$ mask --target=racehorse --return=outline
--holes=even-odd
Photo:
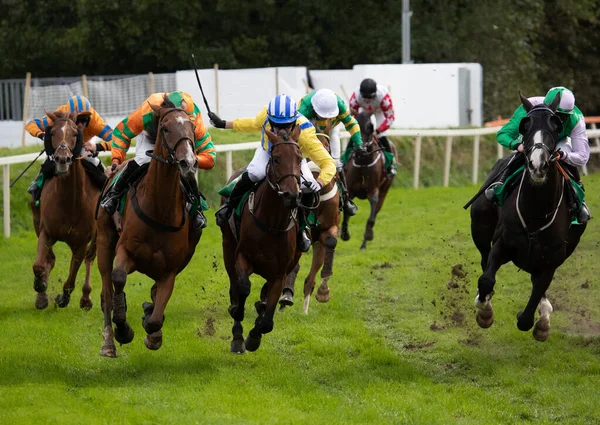
[[[63,286],[63,292],[56,297],[55,302],[61,309],[69,304],[71,292],[74,290],[76,277],[82,262],[85,261],[86,273],[80,301],[80,308],[88,310],[92,308],[90,276],[91,267],[96,255],[96,223],[94,219],[94,207],[101,191],[95,186],[87,175],[79,158],[74,156],[82,149],[83,137],[76,126],[76,113],[70,114],[59,110],[46,114],[53,122],[52,128],[47,129],[44,144],[47,155],[55,160],[47,163],[52,165],[56,176],[45,183],[39,207],[32,195],[30,202],[35,230],[38,237],[37,255],[33,266],[34,280],[33,287],[37,294],[35,305],[39,310],[48,307],[47,284],[50,273],[54,266],[56,258],[52,248],[57,241],[63,241],[68,245],[72,253],[69,274]]]
[[[144,341],[147,349],[156,350],[162,346],[162,328],[165,308],[173,291],[176,275],[184,269],[192,257],[201,236],[201,231],[194,231],[185,207],[186,200],[180,187],[180,179],[189,180],[194,179],[198,164],[194,149],[194,126],[183,109],[176,108],[166,96],[161,106],[151,105],[157,120],[157,138],[146,174],[135,184],[131,185],[121,219],[122,232],[120,237],[112,216],[100,208],[98,219],[98,263],[102,279],[102,305],[104,316],[103,344],[101,350],[101,356],[116,357],[115,339],[122,344],[132,342],[135,333],[126,320],[126,296],[124,291],[127,275],[135,271],[145,274],[155,281],[151,289],[151,303],[143,303],[144,314],[143,326],[147,334]],[[111,324],[111,320],[116,326],[114,332]]]
[[[356,118],[359,123],[363,145],[366,150],[367,155],[358,155],[356,149],[345,166],[346,179],[350,198],[368,199],[370,204],[370,212],[362,242],[361,249],[366,249],[367,241],[373,241],[373,230],[377,214],[381,209],[388,191],[392,184],[394,177],[387,177],[385,167],[385,156],[383,152],[383,148],[379,143],[375,134],[374,127],[369,115],[361,111]],[[344,212],[341,234],[342,240],[346,241],[350,239],[348,228],[349,216]],[[394,143],[390,143],[394,156],[397,160],[397,153]]]
[[[481,265],[483,272],[478,281],[478,294],[475,299],[477,310],[476,320],[480,327],[487,328],[493,324],[493,309],[490,301],[494,292],[495,276],[498,269],[504,264],[510,261],[531,275],[532,289],[527,305],[517,316],[517,328],[525,332],[533,327],[533,337],[541,342],[548,338],[550,329],[549,319],[552,307],[545,294],[557,269],[574,251],[585,229],[585,224],[571,226],[569,208],[563,197],[566,188],[562,168],[557,159],[557,142],[562,126],[560,119],[554,114],[561,98],[558,94],[550,106],[543,104],[533,106],[530,101],[521,94],[521,101],[528,114],[520,123],[519,131],[522,135],[525,155],[525,169],[519,179],[518,188],[508,195],[502,207],[496,207],[484,196],[480,196],[471,206],[471,228],[473,241],[481,254]],[[535,310],[539,306],[540,318],[534,323]]]
[[[271,332],[274,326],[273,317],[287,274],[291,272],[297,264],[301,253],[296,247],[296,239],[299,225],[297,217],[301,194],[300,189],[301,162],[302,156],[297,141],[300,135],[300,128],[296,127],[291,136],[281,129],[276,135],[265,127],[264,131],[270,142],[271,153],[267,167],[266,177],[249,196],[248,201],[243,207],[238,236],[233,224],[235,213],[230,220],[231,226],[222,226],[224,264],[230,280],[230,306],[228,310],[234,321],[232,332],[233,337],[230,349],[232,353],[242,353],[257,350],[260,346],[262,335]],[[261,290],[260,300],[255,305],[258,315],[255,321],[255,325],[244,341],[242,322],[244,318],[246,300],[250,293],[251,285],[249,278],[254,272],[266,280]],[[240,174],[242,170],[238,170],[229,181]]]
[[[330,298],[330,290],[328,286],[328,282],[333,273],[332,271],[339,224],[341,219],[340,208],[340,193],[335,179],[333,179],[322,189],[316,212],[316,217],[319,225],[311,230],[312,249],[312,264],[308,275],[304,283],[304,300],[303,309],[304,313],[308,313],[310,297],[314,290],[316,276],[319,270],[323,267],[321,274],[322,281],[314,297],[320,302],[328,302]],[[293,304],[294,283],[300,267],[299,263],[287,277],[283,295],[279,302],[282,307]],[[317,137],[329,152],[329,136],[332,123],[329,119],[325,130],[321,133],[317,133]],[[317,178],[320,170],[318,168],[312,170],[314,177]],[[312,161],[308,166],[313,166]]]

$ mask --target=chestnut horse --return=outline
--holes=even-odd
[[[194,149],[194,125],[184,110],[176,107],[166,98],[161,106],[152,106],[158,122],[157,136],[151,160],[147,171],[135,188],[132,184],[122,216],[122,232],[119,236],[112,217],[101,208],[98,217],[98,263],[102,279],[102,306],[104,314],[103,344],[101,350],[101,356],[116,357],[115,338],[121,345],[133,341],[134,333],[126,319],[127,304],[124,290],[127,276],[137,270],[155,281],[151,289],[151,303],[143,303],[144,314],[143,326],[147,334],[144,342],[148,349],[157,350],[162,344],[162,328],[165,309],[174,288],[175,278],[186,266],[192,257],[202,231],[193,231],[190,220],[185,210],[185,200],[180,186],[182,177],[187,180],[194,179],[198,164]],[[113,333],[111,316],[116,327]]]
[[[484,196],[479,196],[471,208],[471,229],[473,241],[481,254],[481,265],[483,272],[478,281],[478,293],[475,299],[477,310],[476,320],[480,327],[487,328],[493,324],[494,316],[491,300],[496,282],[496,273],[501,266],[510,261],[531,275],[532,289],[526,308],[517,314],[517,328],[525,332],[533,327],[533,335],[536,340],[543,341],[549,337],[552,306],[546,296],[546,292],[558,267],[573,253],[587,225],[572,225],[568,205],[563,199],[565,190],[571,190],[556,156],[558,138],[563,125],[555,112],[560,100],[559,94],[549,107],[544,104],[533,106],[529,100],[521,95],[521,101],[528,114],[520,122],[519,131],[523,136],[523,144],[525,151],[525,169],[519,179],[519,187],[508,195],[502,207],[496,207]],[[539,308],[539,319],[534,323],[536,307]]]
[[[385,164],[385,156],[383,152],[383,147],[379,144],[375,135],[374,126],[368,114],[361,112],[356,117],[359,124],[364,148],[366,149],[367,155],[358,156],[355,150],[345,166],[346,179],[350,198],[368,199],[370,204],[370,213],[360,249],[366,249],[366,243],[373,240],[373,229],[376,217],[382,206],[388,191],[392,184],[393,178],[387,178]],[[349,216],[344,212],[341,234],[342,240],[346,241],[350,239],[348,228]],[[397,153],[394,144],[389,144],[397,161]]]
[[[300,134],[300,128],[296,127],[292,136],[282,130],[276,135],[265,127],[264,131],[270,142],[271,153],[267,167],[266,177],[252,193],[243,208],[238,239],[229,225],[222,226],[224,264],[230,280],[230,302],[229,313],[234,320],[232,331],[233,337],[230,349],[232,353],[242,353],[257,350],[260,346],[262,335],[271,332],[274,326],[273,317],[287,274],[292,271],[297,264],[301,254],[296,248],[296,239],[299,225],[297,217],[300,198],[300,165],[302,157],[297,141]],[[250,293],[251,285],[249,277],[253,272],[267,280],[262,288],[260,299],[255,305],[258,315],[253,328],[244,341],[242,322],[244,318],[246,300]],[[239,169],[230,180],[241,174]],[[234,213],[230,222],[234,220]]]
[[[45,183],[40,201],[40,206],[36,206],[32,195],[30,202],[35,230],[38,237],[37,255],[33,266],[34,280],[34,290],[38,293],[35,305],[39,310],[48,307],[47,283],[56,259],[52,247],[58,240],[67,243],[72,253],[69,274],[63,286],[63,292],[56,297],[55,302],[61,309],[69,304],[71,292],[74,290],[76,277],[82,262],[86,263],[86,274],[79,306],[87,310],[92,309],[90,275],[91,267],[96,254],[96,223],[94,219],[94,209],[101,191],[89,179],[79,158],[74,157],[81,149],[83,140],[76,124],[76,112],[70,115],[66,112],[58,110],[47,115],[54,123],[47,131],[45,142],[45,149],[48,156],[53,158],[56,176]]]
[[[303,309],[304,313],[308,313],[310,297],[314,290],[316,275],[322,267],[321,276],[322,280],[315,297],[318,302],[328,302],[330,298],[330,290],[328,286],[328,282],[332,275],[334,257],[337,241],[338,227],[341,219],[340,206],[340,199],[341,195],[338,188],[336,179],[332,179],[321,191],[319,202],[316,210],[316,214],[319,225],[311,230],[312,249],[312,261],[309,273],[304,283],[304,300]],[[287,305],[293,305],[294,284],[300,266],[299,263],[287,277],[284,290],[284,295],[279,301],[282,309]],[[331,120],[328,120],[327,128],[321,133],[317,133],[317,137],[329,152],[329,134],[331,130]],[[320,171],[312,161],[309,164],[316,179]]]

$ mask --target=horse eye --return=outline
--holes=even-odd
[[[279,163],[279,157],[277,156],[273,156],[272,159],[273,157],[273,161],[275,164]]]
[[[160,127],[162,128],[160,129],[166,133],[170,132],[169,131],[167,127],[168,126],[163,125]]]

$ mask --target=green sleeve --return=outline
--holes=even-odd
[[[497,141],[503,146],[510,150],[514,150],[519,143],[519,126],[521,119],[527,115],[527,113],[521,104],[515,111],[508,123],[507,123],[497,132],[496,137]]]

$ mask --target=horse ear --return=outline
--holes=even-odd
[[[301,130],[300,126],[296,125],[298,126],[295,126],[292,136],[292,139],[295,141],[297,141],[300,136]]]
[[[557,93],[554,99],[549,107],[550,107],[553,112],[556,112],[556,110],[560,102],[561,98],[561,92],[557,92]]]
[[[532,118],[527,116],[522,119],[521,120],[519,126],[519,133],[524,136],[525,136],[528,131],[529,131]]]
[[[520,98],[523,105],[526,111],[529,112],[533,107],[532,103],[519,91]]]
[[[550,125],[553,131],[558,132],[558,133],[562,132],[563,126],[562,122],[558,116],[554,115],[551,115],[549,119]]]
[[[151,108],[155,113],[156,114],[158,115],[161,108],[160,106],[154,105],[149,102],[148,103]]]
[[[52,122],[56,121],[57,119],[57,118],[55,114],[51,112],[49,112],[45,110],[46,115],[52,120]]]
[[[268,138],[272,143],[275,143],[277,140],[277,136],[271,131],[267,128],[265,126],[264,131]]]

